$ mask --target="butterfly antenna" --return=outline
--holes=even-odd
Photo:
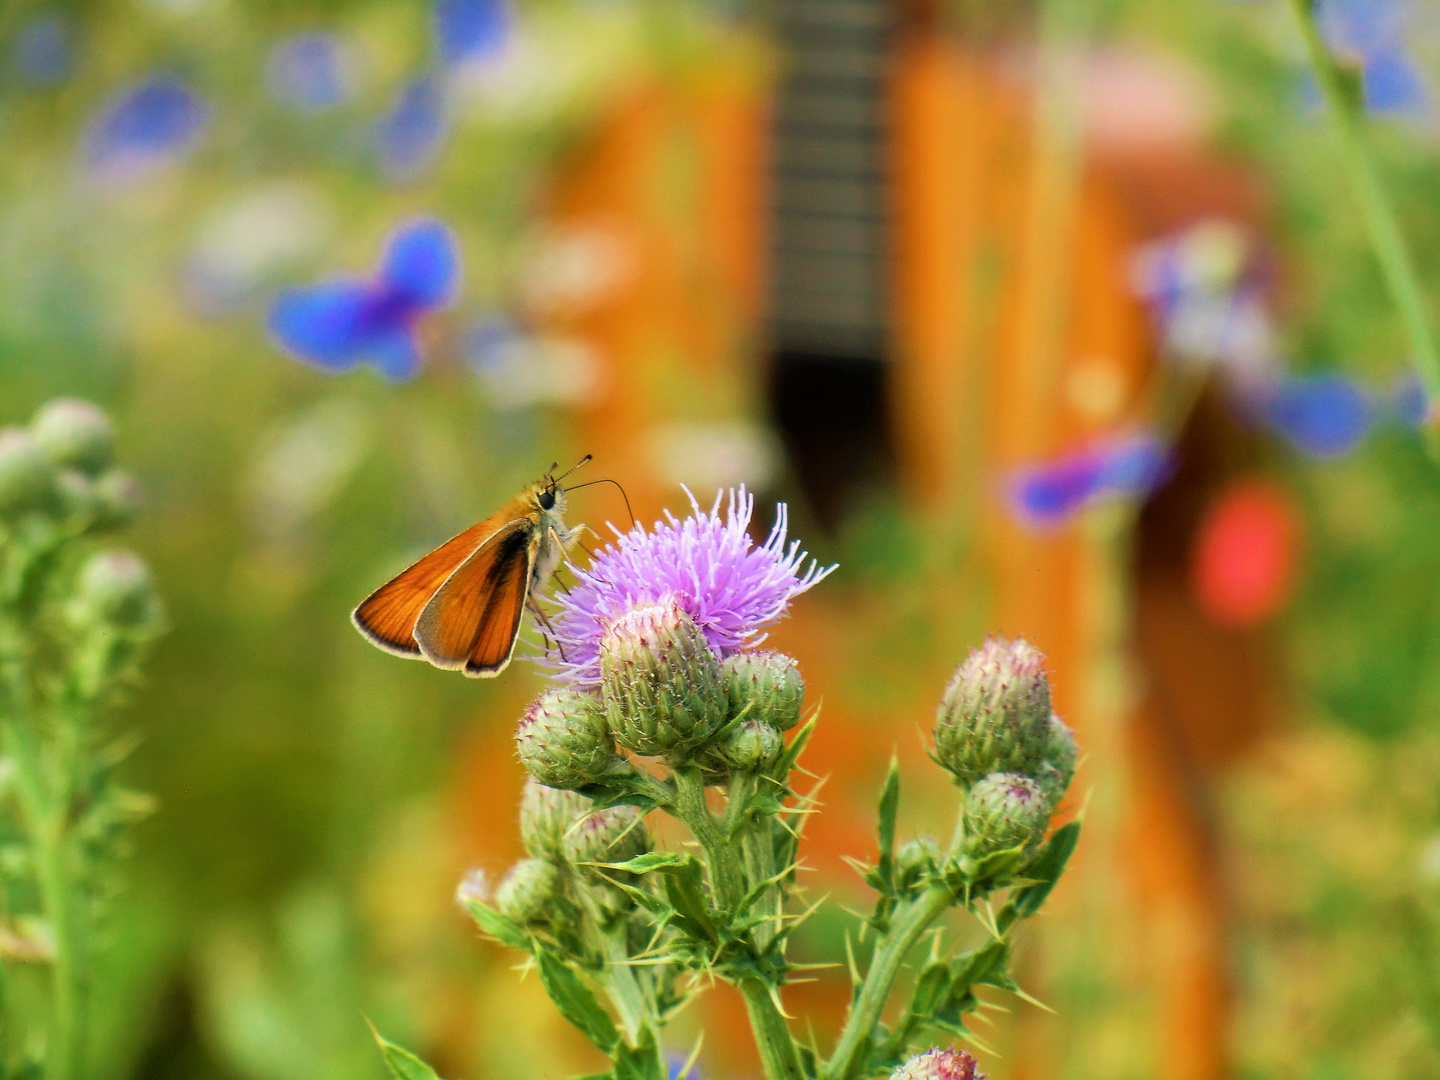
[[[594,459],[592,454],[585,454],[578,462],[563,473],[553,478],[555,482],[562,480],[569,475]],[[552,466],[550,471],[553,475],[554,470],[558,463]]]
[[[567,488],[567,492],[599,484],[608,483],[614,485],[620,492],[625,503],[630,520],[632,529],[638,527],[638,523],[635,518],[625,490],[619,482],[609,478],[604,478]]]

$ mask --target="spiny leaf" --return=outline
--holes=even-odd
[[[371,1031],[380,1049],[384,1061],[392,1076],[399,1080],[440,1080],[437,1073],[419,1057],[410,1051],[384,1038],[367,1019]]]
[[[468,898],[463,901],[463,906],[477,924],[483,934],[506,945],[529,951],[532,946],[531,939],[520,925],[478,900]]]
[[[900,777],[898,758],[893,752],[889,769],[880,797],[878,811],[879,858],[877,869],[880,876],[888,885],[893,879],[895,830],[898,808]]]
[[[1054,832],[1044,843],[1035,857],[1025,869],[1025,875],[1036,882],[1019,890],[1011,899],[1007,907],[1014,909],[1014,917],[1027,918],[1038,912],[1063,872],[1078,843],[1082,824],[1077,820],[1069,823]],[[1013,918],[1008,921],[1002,919],[1003,930]]]
[[[595,1045],[608,1054],[612,1053],[620,1041],[620,1036],[612,1020],[593,993],[576,972],[548,949],[541,949],[537,957],[539,971],[542,984],[559,1011]]]

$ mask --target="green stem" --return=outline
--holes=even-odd
[[[784,1017],[765,983],[758,979],[746,979],[740,983],[739,988],[746,1005],[749,1020],[767,1080],[805,1080],[795,1042]]]
[[[870,1047],[872,1037],[906,956],[925,931],[955,899],[948,887],[940,883],[933,883],[899,911],[878,945],[830,1060],[820,1074],[823,1080],[853,1080],[859,1076]]]
[[[32,847],[42,907],[53,938],[52,981],[52,1015],[46,1055],[46,1080],[70,1080],[81,1075],[84,1043],[83,970],[79,961],[75,914],[72,906],[67,861],[66,803],[56,798],[36,732],[35,718],[26,680],[22,631],[12,616],[0,622],[0,718],[3,724],[7,752],[15,763],[17,789],[24,825]]]
[[[718,906],[728,916],[734,916],[745,895],[743,868],[735,845],[729,842],[706,804],[703,776],[697,767],[683,766],[673,769],[677,787],[675,812],[692,832],[705,854],[711,878],[711,884]]]
[[[1290,0],[1325,102],[1332,129],[1369,234],[1370,243],[1404,327],[1414,363],[1431,402],[1440,402],[1440,353],[1412,259],[1392,206],[1381,184],[1373,162],[1365,146],[1359,112],[1344,85],[1342,76],[1315,23],[1312,0]]]

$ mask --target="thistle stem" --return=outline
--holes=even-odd
[[[798,1052],[784,1016],[776,1004],[769,987],[761,979],[746,979],[740,983],[739,988],[746,1005],[752,1031],[767,1080],[805,1080]]]
[[[1345,90],[1339,70],[1315,23],[1313,0],[1290,0],[1326,106],[1326,110],[1340,153],[1341,164],[1349,176],[1369,237],[1373,252],[1404,327],[1414,363],[1430,403],[1440,402],[1440,351],[1409,250],[1391,204],[1381,184],[1373,161],[1366,148],[1357,108]],[[1432,452],[1440,450],[1433,411],[1428,427]]]
[[[56,797],[55,785],[47,775],[45,757],[37,741],[35,718],[27,686],[22,631],[12,615],[0,620],[0,720],[3,724],[6,751],[15,763],[18,800],[35,861],[40,898],[53,943],[51,971],[52,1013],[46,1055],[46,1080],[68,1080],[81,1075],[84,1039],[82,972],[78,954],[78,941],[68,873],[65,801]]]
[[[700,770],[692,766],[683,766],[673,769],[677,787],[675,811],[698,841],[706,857],[711,879],[711,884],[718,905],[727,916],[734,916],[745,895],[743,869],[735,846],[728,841],[706,804],[704,780]]]
[[[830,1060],[820,1073],[822,1080],[854,1080],[859,1077],[870,1048],[872,1037],[906,956],[928,927],[955,899],[947,885],[933,883],[901,910],[878,945]]]

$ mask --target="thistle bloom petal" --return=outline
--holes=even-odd
[[[791,600],[825,578],[835,567],[820,568],[794,540],[787,545],[787,507],[779,503],[774,527],[763,545],[755,546],[747,532],[755,500],[743,487],[730,491],[723,519],[719,510],[726,493],[719,492],[710,510],[704,512],[687,488],[693,512],[681,521],[669,513],[649,531],[638,525],[604,548],[588,570],[575,569],[578,585],[556,599],[562,609],[553,623],[563,658],[552,660],[559,680],[581,687],[596,688],[600,682],[600,641],[610,624],[635,606],[655,604],[669,595],[701,630],[712,650],[721,658],[758,645],[765,639],[761,629],[783,617]]]

